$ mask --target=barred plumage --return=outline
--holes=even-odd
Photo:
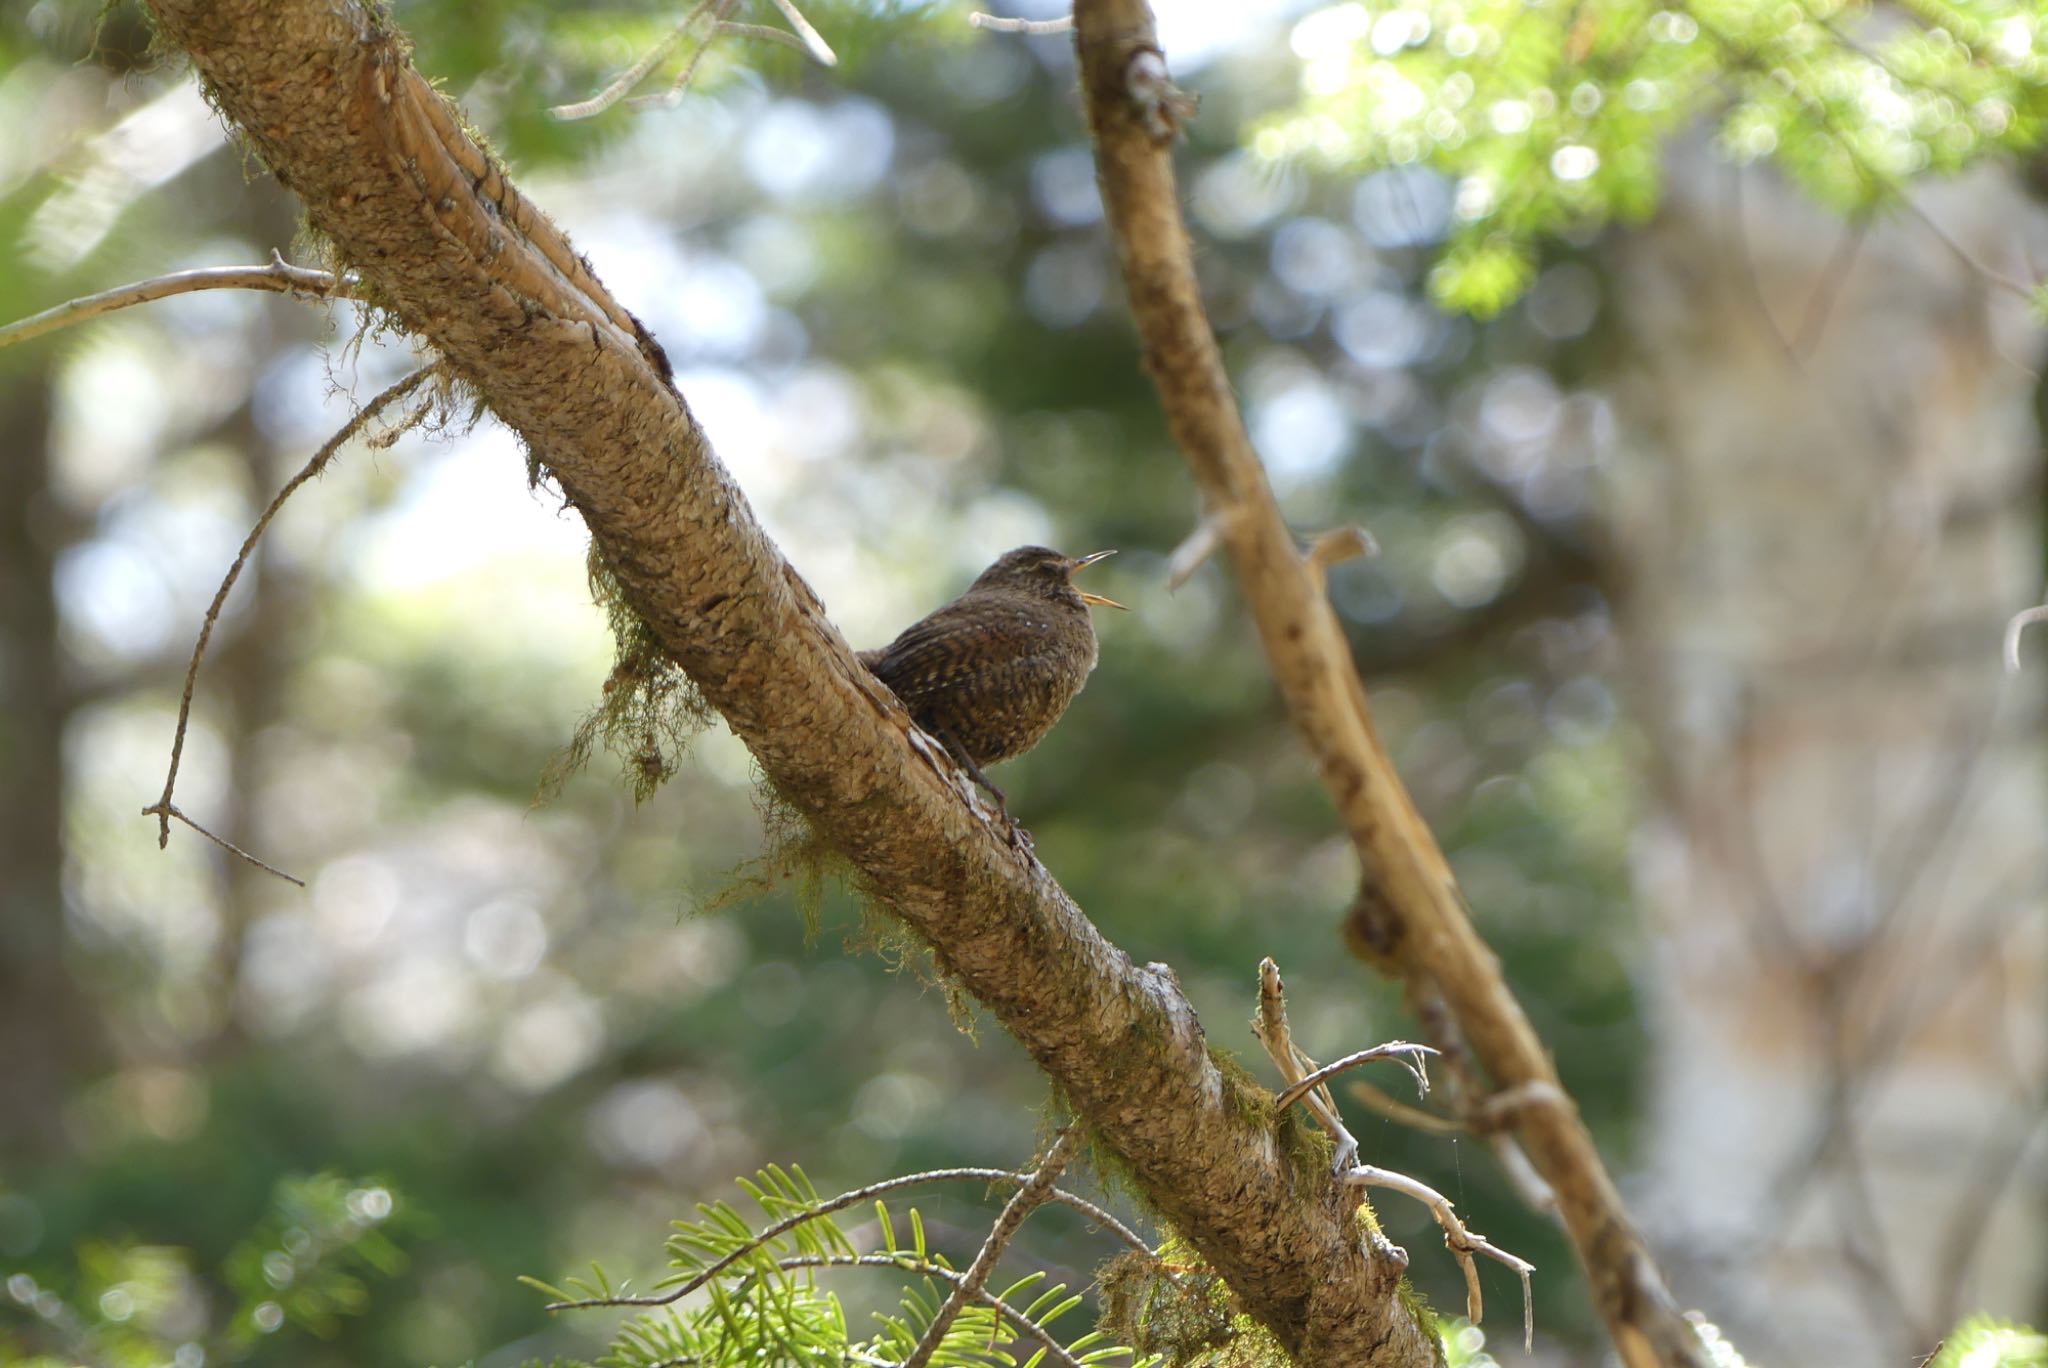
[[[896,693],[917,723],[939,740],[1000,802],[1003,796],[980,769],[1025,753],[1043,739],[1081,689],[1099,656],[1089,605],[1123,606],[1073,587],[1071,574],[1111,552],[1073,559],[1044,547],[1026,546],[1003,555],[958,598],[908,628],[884,649],[860,652],[861,661]]]

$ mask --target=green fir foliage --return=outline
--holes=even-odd
[[[2036,147],[2048,112],[2048,7],[2037,0],[1909,4],[1879,24],[1867,4],[1829,0],[1706,0],[1665,5],[1643,0],[1346,0],[1304,18],[1293,42],[1304,59],[1300,100],[1256,131],[1252,144],[1261,155],[1344,169],[1429,165],[1456,179],[1447,246],[1430,278],[1432,293],[1445,306],[1485,318],[1514,301],[1534,280],[1534,246],[1547,235],[1645,219],[1658,204],[1666,142],[1704,118],[1716,132],[1719,153],[1734,164],[1772,163],[1827,207],[1853,219],[1900,206],[1916,176],[1953,174],[1990,155]]]
[[[231,1253],[224,1271],[226,1283],[240,1296],[242,1308],[235,1319],[235,1334],[252,1340],[288,1323],[321,1337],[332,1336],[342,1317],[360,1314],[370,1305],[366,1274],[390,1277],[404,1270],[405,1256],[381,1229],[395,1207],[389,1189],[373,1183],[360,1183],[329,1173],[280,1181],[267,1219]]]
[[[68,1276],[7,1269],[0,1301],[0,1364],[91,1364],[114,1368],[239,1362],[256,1356],[263,1345],[293,1331],[328,1339],[345,1319],[371,1310],[374,1278],[390,1278],[404,1272],[407,1258],[388,1233],[398,1202],[387,1184],[322,1173],[280,1180],[262,1219],[233,1249],[212,1277],[205,1277],[186,1248],[98,1239],[81,1243]],[[214,1281],[232,1294],[220,1323],[208,1323],[204,1287]]]
[[[871,1240],[861,1244],[832,1214],[848,1204],[823,1200],[800,1167],[768,1166],[740,1185],[758,1214],[750,1217],[729,1201],[697,1205],[697,1219],[676,1221],[667,1247],[672,1273],[657,1285],[657,1295],[675,1297],[622,1325],[595,1368],[650,1368],[684,1361],[702,1368],[769,1363],[790,1366],[903,1363],[921,1340],[949,1295],[958,1270],[930,1245],[917,1208],[895,1209],[882,1200],[851,1210],[872,1210]],[[1163,1361],[1110,1342],[1099,1329],[1077,1334],[1056,1325],[1083,1304],[1083,1295],[1035,1271],[1006,1284],[990,1283],[988,1290],[1002,1306],[975,1299],[962,1308],[929,1359],[934,1368],[1038,1368],[1049,1363],[1155,1368]],[[867,1270],[905,1276],[893,1307],[872,1313],[872,1332],[857,1337],[837,1293],[821,1285],[820,1272],[829,1270]],[[643,1306],[594,1266],[590,1278],[570,1278],[559,1287],[527,1280],[557,1302]]]
[[[1445,1368],[1498,1368],[1498,1361],[1485,1350],[1486,1336],[1483,1330],[1461,1317],[1438,1325],[1439,1336],[1443,1347]]]
[[[2048,1336],[2036,1330],[1982,1315],[1968,1318],[1952,1332],[1929,1364],[1929,1368],[2048,1368]]]

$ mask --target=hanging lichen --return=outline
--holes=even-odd
[[[645,802],[674,774],[687,747],[711,722],[716,714],[681,668],[671,659],[626,598],[623,587],[595,543],[589,555],[589,580],[594,600],[605,612],[615,643],[615,660],[598,705],[581,723],[568,746],[549,764],[541,785],[541,797],[550,798],[586,763],[598,742],[623,763],[637,801]]]

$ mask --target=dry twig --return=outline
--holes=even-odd
[[[1175,548],[1168,558],[1168,591],[1177,590],[1222,546],[1224,532],[1222,515],[1211,513],[1203,518],[1189,534]]]
[[[1071,1123],[1060,1130],[1047,1153],[1026,1181],[1006,1204],[965,1275],[955,1285],[901,1368],[925,1368],[966,1303],[981,1294],[1004,1249],[1030,1214],[1051,1198],[1056,1180],[1068,1162],[1078,1128]]]
[[[1255,1036],[1289,1085],[1282,1096],[1287,1106],[1298,1100],[1305,1103],[1336,1144],[1335,1168],[1340,1172],[1348,1168],[1358,1149],[1358,1144],[1343,1123],[1324,1079],[1310,1080],[1316,1066],[1313,1060],[1293,1042],[1285,1008],[1284,986],[1275,961],[1267,956],[1259,965],[1258,1009],[1253,1024]]]
[[[274,251],[270,265],[205,268],[172,273],[71,300],[0,328],[0,349],[129,307],[182,294],[221,289],[243,289],[320,298],[357,298],[358,283],[353,277],[292,265]]]
[[[1347,1093],[1379,1115],[1427,1134],[1450,1137],[1469,1133],[1470,1127],[1460,1119],[1443,1116],[1401,1101],[1374,1084],[1364,1080],[1355,1080],[1347,1085]]]
[[[159,846],[167,847],[171,819],[177,819],[254,866],[304,887],[304,881],[278,870],[199,825],[176,807],[172,800],[190,720],[198,672],[226,600],[255,547],[288,498],[307,482],[322,473],[342,446],[369,425],[384,409],[406,398],[443,369],[439,362],[417,369],[378,394],[335,433],[281,489],[263,511],[242,544],[209,605],[187,667],[165,784],[160,798],[141,813],[159,817]],[[424,419],[424,410],[405,422],[408,427]]]
[[[2023,610],[2013,615],[2008,621],[2004,632],[2003,653],[2005,668],[2008,675],[2017,675],[2022,667],[2020,652],[2021,637],[2026,627],[2048,620],[2048,603]]]
[[[1019,17],[1000,16],[984,12],[971,12],[968,17],[969,26],[997,32],[1037,35],[1048,35],[1070,32],[1074,25],[1073,14],[1042,20],[1032,20]]]
[[[1379,1187],[1397,1191],[1427,1205],[1445,1232],[1445,1241],[1460,1264],[1467,1286],[1467,1317],[1477,1326],[1483,1317],[1483,1297],[1473,1254],[1483,1254],[1513,1269],[1521,1278],[1524,1314],[1525,1350],[1533,1351],[1533,1300],[1531,1282],[1534,1265],[1490,1243],[1463,1225],[1449,1200],[1431,1187],[1407,1175],[1369,1165],[1354,1165],[1343,1176],[1343,1181],[1353,1185]]]
[[[761,1231],[749,1245],[732,1253],[662,1293],[643,1296],[626,1296],[558,1301],[544,1307],[550,1312],[605,1307],[669,1305],[695,1292],[763,1244],[820,1217],[864,1203],[905,1188],[946,1181],[969,1181],[1027,1186],[1036,1175],[1001,1169],[968,1167],[926,1171],[895,1177],[840,1194],[816,1206],[792,1215]],[[1152,1249],[1132,1230],[1107,1210],[1083,1198],[1054,1186],[1043,1199],[1070,1207],[1142,1255],[1152,1258]]]
[[[1463,1226],[1448,1199],[1420,1180],[1372,1165],[1353,1163],[1359,1146],[1339,1117],[1326,1085],[1329,1077],[1374,1060],[1396,1059],[1412,1070],[1422,1091],[1427,1092],[1427,1076],[1412,1056],[1436,1054],[1430,1047],[1396,1042],[1356,1053],[1319,1068],[1293,1041],[1286,1017],[1283,985],[1276,964],[1269,956],[1260,963],[1260,988],[1254,1033],[1289,1083],[1275,1104],[1281,1111],[1297,1101],[1305,1102],[1336,1143],[1338,1179],[1351,1187],[1377,1186],[1401,1192],[1429,1206],[1464,1274],[1467,1287],[1467,1317],[1476,1325],[1483,1320],[1483,1299],[1473,1254],[1483,1254],[1513,1268],[1522,1278],[1526,1346],[1533,1344],[1533,1305],[1530,1280],[1534,1265],[1497,1247]]]
[[[837,55],[819,33],[808,21],[791,0],[772,0],[801,41],[803,50],[820,65],[829,68],[837,65]]]
[[[575,121],[596,116],[625,101],[636,107],[673,106],[687,88],[715,39],[724,34],[770,41],[799,52],[826,67],[836,66],[837,56],[790,0],[772,0],[795,31],[728,20],[740,0],[698,0],[664,37],[590,99],[549,107],[548,114],[559,121]],[[661,94],[627,100],[628,93],[685,41],[694,27],[708,14],[710,27],[668,89]]]
[[[663,39],[628,67],[596,95],[587,100],[551,107],[547,113],[556,120],[571,121],[592,117],[613,107],[657,65],[664,60],[684,41],[690,30],[707,11],[712,11],[714,28],[738,0],[699,0]],[[669,93],[673,95],[686,87],[709,44],[708,36],[686,65]]]
[[[1400,1063],[1416,1078],[1419,1094],[1427,1095],[1429,1085],[1426,1070],[1414,1057],[1436,1054],[1432,1047],[1406,1042],[1396,1041],[1352,1053],[1326,1065],[1312,1069],[1280,1095],[1276,1105],[1282,1110],[1291,1105],[1310,1089],[1323,1087],[1334,1076],[1369,1063],[1388,1060]]]

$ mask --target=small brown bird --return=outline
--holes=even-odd
[[[1006,798],[981,769],[1027,752],[1057,723],[1098,662],[1098,645],[1088,606],[1125,607],[1110,599],[1074,588],[1072,575],[1115,552],[1109,550],[1074,559],[1042,546],[1025,546],[1006,553],[978,577],[964,594],[906,629],[888,647],[858,653],[862,663],[894,691],[918,725],[933,736],[1006,810]]]

